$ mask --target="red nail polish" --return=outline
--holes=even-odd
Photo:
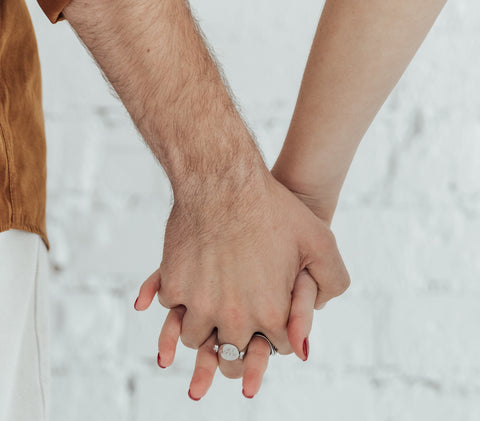
[[[303,352],[305,356],[304,362],[305,361],[307,361],[309,352],[309,343],[308,338],[307,336],[304,340],[303,345]]]
[[[135,310],[137,310],[136,306],[138,301],[138,296],[137,299],[135,301],[134,306]]]
[[[165,369],[166,367],[161,365],[161,360],[160,353],[157,353],[157,363],[160,368]]]
[[[253,395],[249,396],[245,394],[244,388],[243,390],[242,388],[242,393],[246,398],[251,399],[255,396]]]
[[[190,398],[191,399],[195,401],[198,401],[202,398],[194,398],[191,394],[191,392],[189,388],[188,395]]]

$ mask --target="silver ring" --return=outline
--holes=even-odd
[[[242,360],[248,349],[248,346],[246,351],[240,351],[235,345],[231,344],[223,344],[219,346],[214,344],[213,350],[218,353],[224,360],[229,361]],[[252,338],[256,336],[263,338],[268,344],[270,348],[270,355],[275,355],[278,351],[277,349],[269,339],[267,336],[260,332],[255,332],[252,336]]]
[[[263,338],[269,344],[270,348],[270,355],[274,355],[277,354],[278,350],[269,339],[267,336],[260,332],[255,332],[252,337],[258,336],[259,337]]]
[[[214,351],[218,353],[224,360],[229,361],[233,361],[238,359],[242,360],[246,352],[242,351],[239,351],[237,347],[235,345],[231,344],[223,344],[219,346],[218,345],[214,345]]]

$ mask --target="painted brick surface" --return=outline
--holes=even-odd
[[[158,306],[141,315],[132,309],[138,287],[160,262],[164,227],[171,203],[169,182],[140,139],[121,105],[111,94],[100,73],[67,24],[50,25],[34,0],[28,0],[37,32],[43,70],[44,98],[48,144],[48,229],[51,241],[52,351],[53,379],[52,421],[91,421],[208,420],[228,416],[229,420],[280,420],[295,419],[405,421],[424,419],[475,421],[480,419],[480,281],[480,28],[478,24],[479,4],[465,0],[450,1],[406,73],[374,121],[359,149],[343,190],[333,228],[353,280],[349,291],[316,314],[309,362],[303,363],[291,356],[272,359],[261,393],[250,402],[241,397],[241,383],[216,376],[211,392],[199,403],[190,402],[186,394],[196,354],[180,346],[174,366],[164,372],[156,367],[156,342],[166,311]],[[205,32],[226,72],[247,121],[254,129],[268,164],[272,166],[286,132],[322,2],[193,0],[193,4]]]

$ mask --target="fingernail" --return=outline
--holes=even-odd
[[[157,353],[157,363],[160,368],[165,369],[166,367],[161,365],[161,360],[160,353]]]
[[[242,393],[246,398],[251,399],[255,396],[253,395],[249,396],[245,394],[244,388],[243,390],[242,388]]]
[[[189,388],[188,395],[190,398],[191,399],[195,401],[198,401],[202,398],[194,398],[191,394],[191,392]]]
[[[307,361],[309,352],[309,341],[307,336],[304,340],[303,345],[303,352],[305,357],[304,361]]]
[[[135,310],[137,310],[138,312],[136,305],[137,307],[138,298],[138,296],[135,301],[134,306]]]

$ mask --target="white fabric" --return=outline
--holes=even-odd
[[[48,275],[47,251],[44,243],[37,234],[16,230],[11,230],[0,233],[0,421],[47,421],[50,370],[48,356],[48,322],[47,317]]]

